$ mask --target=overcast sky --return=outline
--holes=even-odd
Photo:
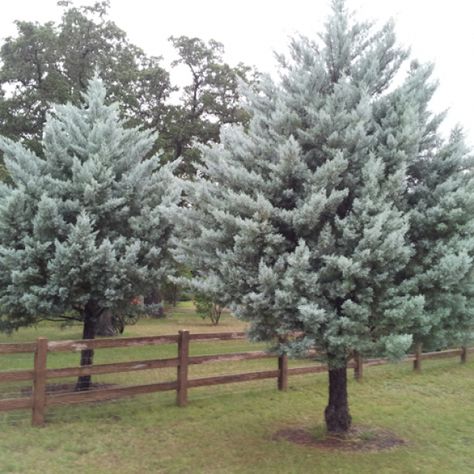
[[[329,9],[329,0],[241,0],[235,1],[211,0],[111,0],[110,17],[128,34],[131,41],[144,49],[148,54],[161,55],[169,62],[172,58],[172,51],[166,39],[171,35],[197,36],[206,40],[213,38],[223,43],[226,50],[226,59],[232,63],[242,62],[256,66],[261,71],[273,72],[275,64],[273,51],[284,52],[290,36],[299,33],[314,37],[320,30]],[[474,145],[474,1],[467,0],[348,0],[349,7],[357,11],[360,18],[384,21],[394,17],[400,42],[412,48],[412,56],[422,61],[431,61],[436,63],[435,76],[440,83],[432,108],[437,111],[449,109],[446,129],[458,123],[463,125],[468,133],[470,143]],[[55,0],[8,0],[2,3],[2,12],[0,20],[0,37],[6,37],[15,33],[13,21],[17,19],[37,21],[59,20],[60,12]],[[87,0],[78,0],[76,4],[90,4],[95,2]]]

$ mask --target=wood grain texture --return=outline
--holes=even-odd
[[[239,340],[246,339],[246,332],[224,332],[222,333],[200,333],[190,334],[190,340],[196,341],[215,340]]]
[[[288,387],[288,354],[281,354],[278,358],[278,379],[277,384],[278,390],[283,391],[287,391]]]
[[[0,354],[23,353],[31,353],[35,352],[36,348],[36,342],[28,342],[24,343],[0,343]]]
[[[313,373],[321,373],[329,371],[326,365],[320,365],[318,366],[299,367],[293,368],[289,368],[288,370],[288,374],[291,375],[299,375]]]
[[[141,385],[126,387],[117,387],[94,390],[54,395],[47,396],[47,406],[61,405],[100,401],[123,398],[140,394],[145,394],[163,391],[176,390],[176,382],[165,382],[153,384]]]
[[[264,351],[249,351],[247,352],[232,353],[224,354],[220,354],[200,356],[195,356],[189,357],[189,364],[191,365],[207,363],[218,362],[238,361],[243,360],[249,360],[271,358],[276,358],[275,354],[270,354]]]
[[[31,409],[33,404],[32,398],[14,398],[12,399],[4,399],[0,400],[0,411],[10,411],[20,409]]]
[[[178,406],[183,407],[187,405],[188,399],[188,373],[189,351],[189,342],[190,338],[189,331],[185,330],[179,331],[178,350],[177,384],[176,402]]]
[[[5,382],[20,381],[33,380],[34,374],[34,370],[18,370],[16,371],[8,371],[0,372],[0,383]]]
[[[460,349],[452,349],[448,350],[437,351],[422,353],[421,356],[422,359],[434,359],[450,357],[457,356],[461,355],[462,350]]]
[[[178,358],[171,358],[169,359],[143,360],[137,361],[112,363],[110,364],[103,364],[91,366],[75,367],[68,368],[48,369],[47,372],[47,378],[53,378],[75,376],[92,375],[128,372],[162,368],[175,367],[178,365]]]
[[[178,335],[165,335],[163,336],[147,336],[141,337],[97,339],[81,340],[53,341],[48,343],[48,348],[50,352],[69,351],[79,352],[85,349],[112,348],[121,347],[131,347],[149,345],[154,345],[174,343],[178,341]]]
[[[420,343],[416,343],[415,346],[415,356],[413,362],[413,370],[416,372],[421,372],[421,362],[423,357],[422,352],[422,344]]]
[[[44,423],[44,417],[46,402],[46,375],[47,363],[48,343],[48,339],[43,337],[37,338],[37,347],[35,353],[34,365],[33,388],[32,396],[33,400],[32,405],[32,426],[42,426]]]
[[[389,362],[387,358],[373,358],[371,359],[365,359],[364,362],[364,366],[367,367],[382,365],[388,364]]]
[[[278,376],[279,372],[278,370],[272,370],[270,371],[264,371],[247,373],[237,374],[218,376],[193,379],[188,380],[188,387],[195,387],[215,385],[221,384],[243,382],[247,381],[264,379],[269,378],[274,378]]]
[[[354,354],[354,365],[355,363],[354,372],[354,378],[358,381],[362,380],[363,376],[363,360],[362,356],[359,352],[355,351]]]

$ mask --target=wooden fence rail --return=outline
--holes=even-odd
[[[85,340],[57,341],[49,341],[43,337],[38,338],[36,342],[0,344],[0,354],[34,353],[34,366],[32,370],[0,371],[0,383],[23,381],[32,381],[32,394],[28,397],[0,399],[0,411],[32,409],[32,425],[39,426],[44,424],[46,407],[59,405],[108,400],[162,391],[176,390],[176,402],[178,406],[186,406],[188,399],[188,389],[198,387],[265,379],[276,378],[278,390],[286,391],[288,387],[288,376],[305,374],[327,372],[327,366],[319,365],[289,368],[287,354],[278,355],[278,369],[189,379],[189,366],[217,362],[252,360],[277,357],[264,351],[253,351],[195,356],[189,356],[190,342],[244,340],[247,334],[239,332],[190,334],[187,330],[181,330],[178,335]],[[177,357],[169,358],[102,364],[79,367],[72,367],[47,369],[48,352],[78,352],[85,349],[131,347],[162,344],[177,344]],[[120,387],[110,387],[85,391],[61,393],[47,393],[47,380],[57,378],[116,373],[176,367],[177,372],[176,381]],[[474,352],[474,348],[463,348],[423,353],[421,345],[415,345],[415,354],[411,354],[404,360],[413,361],[414,371],[421,372],[421,360],[459,356],[462,363],[466,362],[469,353]],[[388,360],[384,358],[363,360],[361,354],[355,352],[347,368],[353,368],[355,379],[362,380],[364,367],[386,364]]]

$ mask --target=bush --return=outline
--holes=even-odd
[[[204,319],[209,317],[213,325],[218,325],[220,318],[222,313],[223,307],[207,295],[200,293],[195,293],[193,299],[195,305],[197,314],[198,314]]]

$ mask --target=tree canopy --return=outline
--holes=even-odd
[[[17,35],[6,39],[0,50],[2,65],[0,72],[0,85],[8,92],[1,102],[1,114],[2,134],[16,139],[20,138],[40,153],[40,140],[45,117],[52,103],[65,103],[69,101],[77,105],[81,100],[81,95],[95,71],[99,71],[108,88],[110,101],[119,101],[125,117],[156,124],[160,122],[165,109],[164,102],[171,92],[169,74],[160,64],[160,58],[149,57],[138,47],[130,43],[125,33],[107,18],[108,2],[98,2],[91,6],[75,7],[68,2],[60,2],[64,9],[60,24],[49,22],[44,24],[16,21]]]
[[[199,38],[192,38],[185,36],[169,38],[178,54],[178,58],[173,62],[173,66],[183,65],[189,74],[190,82],[183,88],[180,102],[169,109],[169,114],[163,134],[167,139],[164,143],[164,149],[172,158],[183,157],[181,171],[189,175],[194,174],[193,162],[199,160],[199,150],[195,147],[193,142],[207,143],[219,140],[219,130],[222,125],[234,123],[246,123],[248,117],[240,103],[240,98],[238,90],[239,80],[249,80],[251,69],[241,63],[235,67],[229,66],[223,59],[224,48],[222,44],[211,39],[207,44]]]
[[[165,216],[165,210],[179,199],[179,190],[172,187],[172,174],[178,163],[161,164],[159,156],[148,157],[156,138],[152,132],[126,127],[116,104],[106,105],[106,92],[101,79],[90,80],[82,105],[57,105],[47,117],[42,140],[42,156],[7,138],[0,139],[0,149],[5,153],[5,163],[12,184],[1,183],[0,190],[0,304],[1,309],[0,330],[9,331],[45,319],[62,320],[77,319],[84,322],[84,337],[94,338],[97,319],[106,308],[124,315],[134,310],[133,299],[151,290],[169,272],[172,263],[167,249],[173,223]]]
[[[120,102],[121,115],[133,125],[143,124],[159,133],[153,152],[163,149],[165,158],[171,160],[182,157],[181,171],[190,174],[195,172],[191,162],[200,156],[193,146],[194,139],[204,142],[218,139],[218,130],[222,123],[245,123],[247,116],[239,105],[238,78],[247,79],[249,68],[241,64],[232,68],[223,59],[223,45],[213,40],[207,44],[198,38],[182,36],[169,38],[178,53],[174,65],[183,64],[191,74],[191,82],[181,89],[171,83],[169,71],[164,67],[162,58],[148,55],[139,47],[130,42],[125,32],[108,18],[109,1],[97,2],[89,6],[76,7],[70,1],[62,1],[57,4],[63,9],[61,21],[44,23],[16,21],[17,35],[5,39],[0,49],[0,133],[13,139],[20,139],[37,153],[41,153],[41,135],[46,115],[52,103],[71,103],[79,105],[88,81],[97,70],[100,74],[109,91],[107,100]],[[168,100],[174,92],[179,96],[178,102]]]
[[[346,365],[354,350],[364,354],[385,354],[401,358],[421,334],[441,340],[449,328],[463,321],[456,334],[465,333],[472,322],[472,311],[464,311],[472,297],[473,246],[472,165],[459,133],[447,144],[437,131],[441,118],[430,113],[428,105],[435,87],[430,80],[431,67],[412,62],[404,81],[394,80],[409,54],[397,45],[392,22],[377,30],[368,22],[357,22],[346,9],[344,0],[333,0],[331,16],[318,42],[304,37],[291,41],[289,58],[280,54],[280,79],[277,83],[268,76],[246,94],[250,119],[248,130],[236,125],[221,129],[220,143],[201,148],[202,160],[195,182],[183,183],[188,204],[180,212],[176,256],[196,272],[190,284],[231,308],[236,316],[251,322],[251,334],[255,339],[273,341],[281,351],[299,354],[315,346],[329,364],[329,402],[325,416],[329,432],[346,431],[350,425],[346,386]]]

